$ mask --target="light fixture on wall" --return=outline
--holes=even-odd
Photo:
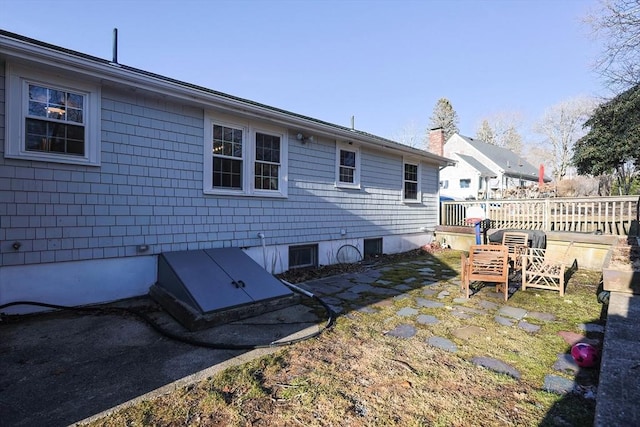
[[[312,136],[306,136],[301,133],[298,133],[295,138],[303,143],[311,142],[310,143],[314,142],[314,137]]]

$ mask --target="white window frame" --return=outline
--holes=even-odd
[[[68,164],[74,164],[94,166],[100,166],[101,142],[100,120],[101,98],[101,90],[99,85],[42,71],[37,71],[12,64],[7,64],[6,87],[6,106],[5,157],[10,158]],[[34,84],[45,87],[58,89],[83,95],[86,102],[83,110],[85,150],[83,156],[55,152],[33,151],[27,151],[25,141],[25,126],[28,110],[28,84]]]
[[[361,188],[360,178],[361,164],[361,156],[360,147],[350,142],[342,142],[338,141],[336,144],[336,152],[335,187],[340,188],[357,189]],[[355,153],[355,164],[353,177],[355,182],[346,182],[340,181],[340,170],[341,166],[340,162],[341,156],[341,151],[349,151]]]
[[[288,139],[286,130],[225,115],[209,113],[205,116],[204,143],[203,194],[266,197],[288,197]],[[213,125],[218,125],[243,130],[242,153],[242,189],[225,189],[213,187]],[[280,158],[278,180],[278,190],[255,189],[254,175],[256,158],[255,154],[257,133],[280,137]]]
[[[404,203],[421,203],[422,198],[421,191],[421,164],[419,161],[410,159],[403,159],[402,174],[402,198]],[[417,191],[416,198],[414,199],[407,198],[405,191],[405,185],[407,181],[405,178],[405,169],[406,165],[416,166],[417,180],[415,183],[417,187]]]

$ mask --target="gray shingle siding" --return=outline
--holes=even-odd
[[[438,180],[436,167],[423,165],[421,187],[424,204],[406,205],[401,200],[403,156],[361,148],[361,190],[335,189],[335,141],[320,137],[313,143],[301,144],[293,137],[295,130],[290,130],[288,169],[288,199],[203,195],[203,162],[204,110],[161,98],[130,93],[111,87],[103,87],[101,103],[101,167],[79,166],[0,158],[0,218],[1,262],[2,266],[136,256],[136,245],[149,245],[151,254],[169,251],[227,246],[246,247],[261,245],[256,233],[263,230],[270,238],[269,244],[282,245],[310,243],[340,238],[340,228],[347,228],[350,238],[380,237],[418,232],[421,226],[436,226]],[[0,78],[0,126],[4,127],[4,78]],[[10,246],[15,240],[23,244],[18,252]],[[4,129],[0,146],[4,148]]]

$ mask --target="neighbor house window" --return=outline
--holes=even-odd
[[[281,197],[287,195],[286,187],[286,146],[284,132],[273,131],[266,129],[256,128],[252,122],[238,123],[218,121],[214,118],[208,118],[206,122],[205,137],[208,142],[205,146],[204,192],[210,194],[221,194],[274,196]]]
[[[440,188],[443,189],[448,189],[448,180],[444,180],[440,181]]]
[[[417,164],[404,162],[404,167],[403,195],[404,201],[415,202],[419,201],[419,165]]]
[[[7,94],[7,142],[5,152],[6,157],[62,163],[100,165],[100,92],[99,87],[58,76],[50,76],[18,67],[8,66],[9,87]]]
[[[358,148],[350,144],[337,143],[336,164],[336,187],[355,188],[360,188],[360,152]]]
[[[460,188],[469,188],[470,186],[471,180],[469,179],[460,179],[459,183]]]

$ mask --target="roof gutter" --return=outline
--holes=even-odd
[[[411,147],[377,136],[279,109],[170,78],[41,42],[0,30],[0,53],[12,58],[31,62],[35,60],[46,65],[74,73],[78,73],[103,82],[107,81],[153,92],[166,94],[176,99],[208,109],[213,108],[275,123],[292,128],[300,127],[326,137],[361,143],[386,151],[419,157],[429,162],[444,167],[452,164],[451,160],[422,150]]]

